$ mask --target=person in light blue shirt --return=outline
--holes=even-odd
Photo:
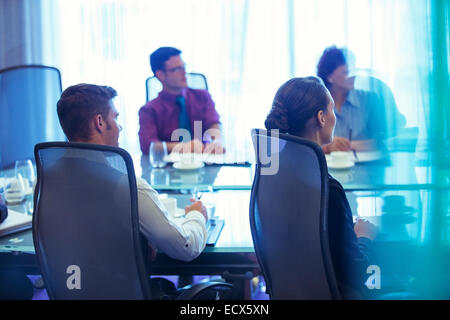
[[[352,56],[348,50],[332,46],[325,49],[319,61],[317,68],[317,75],[322,79],[329,90],[335,102],[335,112],[337,119],[335,131],[335,138],[332,143],[323,147],[324,152],[356,150],[357,151],[367,151],[376,149],[380,146],[380,142],[392,134],[392,124],[388,122],[388,117],[390,122],[395,122],[404,125],[405,121],[403,116],[397,111],[396,106],[392,108],[395,116],[391,116],[392,110],[386,110],[386,103],[377,93],[369,91],[357,90],[354,88],[355,76],[349,76],[349,66],[347,62],[347,58]]]
[[[355,140],[367,140],[379,137],[382,133],[382,128],[378,120],[374,121],[374,117],[378,117],[381,115],[375,112],[374,108],[379,104],[378,97],[373,93],[360,90],[353,90],[349,91],[346,99],[339,110],[334,110],[337,118],[337,124],[335,130],[335,135],[341,137],[346,137]]]

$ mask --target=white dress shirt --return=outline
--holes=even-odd
[[[196,258],[203,250],[206,244],[207,234],[204,216],[198,211],[191,211],[183,218],[172,218],[164,206],[159,200],[157,192],[142,178],[136,177],[138,193],[138,205],[140,229],[148,240],[151,246],[163,252],[172,258],[184,261],[190,261]]]

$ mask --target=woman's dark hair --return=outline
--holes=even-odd
[[[275,95],[271,110],[268,115],[265,121],[265,127],[268,129],[278,129],[283,133],[287,133],[297,135],[302,133],[308,121],[321,110],[326,111],[329,101],[328,91],[319,78],[315,77],[307,77],[303,78],[294,78],[289,80],[280,87]]]
[[[57,104],[57,113],[62,128],[69,141],[80,139],[86,140],[90,138],[91,134],[89,125],[89,121],[98,114],[101,114],[104,119],[106,119],[111,109],[109,102],[118,94],[113,88],[106,86],[102,86],[90,84],[78,84],[65,89],[60,98]]]
[[[331,46],[326,48],[323,53],[319,60],[317,67],[317,76],[321,78],[328,89],[330,89],[331,85],[328,81],[328,76],[333,73],[335,69],[342,65],[348,64],[346,59],[347,51],[346,49],[340,49],[335,46]]]
[[[173,56],[177,56],[181,54],[181,51],[173,47],[161,47],[156,50],[150,55],[150,63],[152,71],[154,74],[159,70],[165,70],[165,62],[171,58]]]

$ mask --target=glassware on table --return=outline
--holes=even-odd
[[[170,183],[170,178],[169,173],[167,170],[155,168],[150,171],[150,181],[151,185],[169,185]]]
[[[13,205],[16,204],[21,203],[25,198],[26,194],[25,185],[22,177],[19,173],[18,177],[15,177],[10,180],[5,184],[4,189],[4,198],[7,204]]]
[[[24,186],[25,195],[30,194],[32,193],[36,177],[35,174],[33,165],[31,161],[32,160],[17,160],[15,163],[15,178],[18,179],[20,175],[22,179]]]
[[[215,213],[215,205],[214,192],[212,186],[197,186],[191,190],[192,196],[195,199],[201,201],[205,207],[207,211],[208,217],[208,219],[212,219],[214,217]]]
[[[164,159],[167,155],[167,153],[168,155],[166,142],[162,141],[154,141],[156,142],[151,142],[149,150],[149,157],[150,163],[153,168],[161,168],[165,167],[167,163]]]

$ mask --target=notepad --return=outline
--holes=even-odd
[[[224,220],[214,219],[210,219],[209,221],[208,219],[206,226],[208,235],[207,237],[206,246],[215,246],[216,243],[219,237],[224,226],[225,221]]]
[[[24,230],[30,229],[32,225],[32,216],[12,210],[8,209],[8,216],[5,221],[0,224],[0,237]]]

